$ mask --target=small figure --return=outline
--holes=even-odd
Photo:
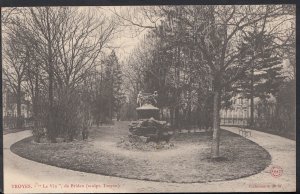
[[[138,94],[137,99],[137,103],[139,106],[140,108],[142,105],[143,97],[142,92],[141,90]]]
[[[137,99],[137,103],[140,108],[143,104],[149,104],[156,105],[158,100],[158,92],[156,91],[155,90],[153,94],[149,93],[142,93],[142,92],[141,90],[138,94]]]
[[[153,102],[154,100],[155,104],[157,104],[158,94],[157,90],[156,92],[155,90],[153,96]]]

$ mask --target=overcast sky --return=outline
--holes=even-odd
[[[115,38],[111,43],[112,46],[117,48],[115,49],[117,56],[118,56],[120,61],[121,61],[125,60],[142,39],[144,34],[147,33],[147,29],[136,29],[140,27],[137,27],[133,26],[129,27],[120,26],[117,33]],[[100,16],[104,14],[107,18],[114,17],[118,17],[111,11],[115,10],[119,13],[128,9],[132,9],[133,7],[125,6],[119,7],[121,6],[103,6],[99,7],[86,7],[81,9],[87,9],[87,11],[92,12],[96,15]],[[143,30],[143,31],[137,34],[135,30]],[[139,6],[135,6],[136,9]]]
[[[124,61],[142,39],[145,33],[147,33],[147,29],[138,29],[139,30],[143,30],[141,33],[137,34],[136,31],[139,27],[133,27],[135,26],[128,27],[120,26],[116,35],[115,39],[111,42],[111,46],[116,48],[115,50],[120,61]],[[113,12],[114,11],[115,11],[120,14],[123,13],[132,12],[130,11],[135,10],[134,15],[136,18],[140,18],[144,17],[140,14],[139,10],[142,9],[142,6],[81,6],[83,7],[78,7],[80,11],[88,13],[92,13],[96,15],[95,16],[100,18],[104,16],[108,18],[117,17]],[[143,20],[141,18],[141,21],[143,21],[145,25],[149,24],[147,20]],[[281,24],[281,28],[285,28],[288,26],[282,25]]]

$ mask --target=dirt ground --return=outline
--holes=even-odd
[[[214,161],[210,160],[210,150],[211,134],[205,132],[189,134],[177,134],[170,140],[175,144],[175,149],[154,151],[136,151],[119,148],[116,144],[120,138],[128,135],[128,122],[116,122],[116,125],[95,127],[90,132],[90,137],[88,141],[76,141],[69,143],[43,144],[33,143],[32,138],[28,138],[14,144],[10,149],[15,153],[25,158],[51,165],[79,171],[134,179],[158,181],[163,182],[189,183],[196,182],[208,182],[237,179],[258,173],[265,169],[271,162],[271,158],[267,151],[258,145],[236,134],[222,130],[221,135],[220,152],[223,160],[219,161]]]

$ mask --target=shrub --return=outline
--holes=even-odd
[[[296,97],[295,90],[295,81],[291,81],[285,83],[280,89],[279,93],[276,97],[276,102],[271,102],[267,100],[260,100],[256,107],[257,114],[257,118],[255,118],[255,128],[261,130],[272,132],[279,135],[293,139],[295,139],[296,127],[296,104],[295,95]]]
[[[34,127],[32,131],[32,132],[34,139],[35,142],[40,143],[40,140],[41,138],[46,136],[46,132],[45,128],[38,127]]]

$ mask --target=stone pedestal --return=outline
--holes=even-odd
[[[170,130],[168,125],[166,121],[160,121],[156,120],[152,117],[149,119],[139,119],[141,120],[131,122],[129,130],[130,134],[130,135],[139,136],[147,138],[146,141],[146,142],[153,141],[157,142],[160,141],[166,141],[168,142],[171,136],[171,134],[167,132]]]
[[[150,104],[146,104],[142,106],[137,108],[136,109],[138,117],[138,119],[148,119],[153,118],[157,120],[159,120],[159,108],[156,107]]]
[[[146,104],[142,106],[137,108],[137,112],[139,120],[131,122],[129,126],[130,126],[129,130],[130,134],[129,137],[133,137],[138,136],[143,137],[142,139],[147,142],[152,141],[157,142],[162,141],[166,141],[168,142],[171,136],[171,134],[167,132],[170,131],[169,126],[166,121],[162,121],[158,120],[159,118],[159,109],[150,104]]]

